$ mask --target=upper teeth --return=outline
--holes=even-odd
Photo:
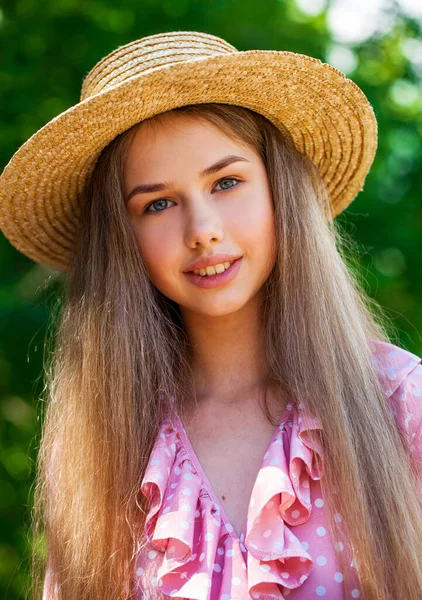
[[[193,271],[195,274],[203,276],[209,275],[213,275],[217,273],[221,273],[225,271],[234,261],[230,262],[220,263],[212,266],[208,266],[205,268],[201,268]]]

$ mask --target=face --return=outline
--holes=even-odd
[[[146,121],[138,128],[129,148],[124,168],[124,183],[128,214],[135,233],[139,249],[151,280],[157,289],[180,306],[182,315],[190,311],[208,316],[220,316],[239,311],[257,297],[275,262],[275,237],[272,200],[264,163],[255,150],[223,133],[219,128],[205,120],[169,112],[152,121]],[[213,285],[197,280],[185,272],[195,260],[201,257],[211,257],[220,253],[242,258]],[[222,160],[232,156],[230,164],[223,165]]]

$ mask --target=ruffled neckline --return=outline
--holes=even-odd
[[[216,495],[191,445],[181,420],[175,413],[164,419],[142,480],[141,491],[150,503],[145,525],[145,533],[153,553],[159,559],[155,580],[161,592],[170,597],[199,600],[244,600],[246,590],[251,598],[258,600],[279,600],[287,590],[303,586],[313,568],[314,560],[301,543],[295,533],[295,527],[308,521],[311,514],[310,486],[312,481],[318,481],[323,474],[323,460],[318,433],[322,428],[317,420],[305,413],[302,406],[289,404],[276,428],[262,460],[261,467],[251,494],[246,522],[242,534],[238,537]],[[420,358],[401,348],[385,342],[370,339],[385,396],[390,399],[409,373],[420,363]]]
[[[157,581],[162,593],[169,596],[201,600],[220,596],[222,589],[229,595],[220,597],[242,600],[245,588],[252,598],[281,599],[280,585],[292,590],[306,581],[314,562],[294,533],[294,527],[308,521],[311,511],[310,480],[320,480],[322,464],[321,449],[313,432],[321,428],[315,420],[293,404],[288,404],[275,430],[262,460],[261,467],[251,493],[246,523],[240,536],[235,532],[206,475],[193,449],[179,416],[175,414],[165,419],[150,458],[140,490],[150,501],[150,509],[146,519],[145,532],[150,545],[163,555],[157,574]],[[225,557],[231,558],[231,569],[224,569]]]

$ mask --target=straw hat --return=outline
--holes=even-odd
[[[194,32],[171,32],[146,37],[118,48],[95,65],[83,82],[80,102],[55,118],[33,135],[14,155],[0,177],[0,228],[16,248],[37,262],[66,272],[79,221],[81,191],[101,152],[116,136],[142,120],[183,105],[211,102],[243,106],[262,114],[289,137],[298,151],[308,156],[318,168],[329,192],[333,219],[345,209],[361,189],[374,158],[377,142],[377,124],[372,108],[360,88],[334,67],[308,56],[286,51],[239,51],[224,40],[209,34]]]

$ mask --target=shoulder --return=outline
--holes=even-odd
[[[405,439],[411,453],[416,455],[416,460],[422,465],[422,371],[421,358],[414,354],[395,345],[380,341],[371,340],[371,345],[378,370],[382,388],[389,401],[391,411],[401,435]]]

